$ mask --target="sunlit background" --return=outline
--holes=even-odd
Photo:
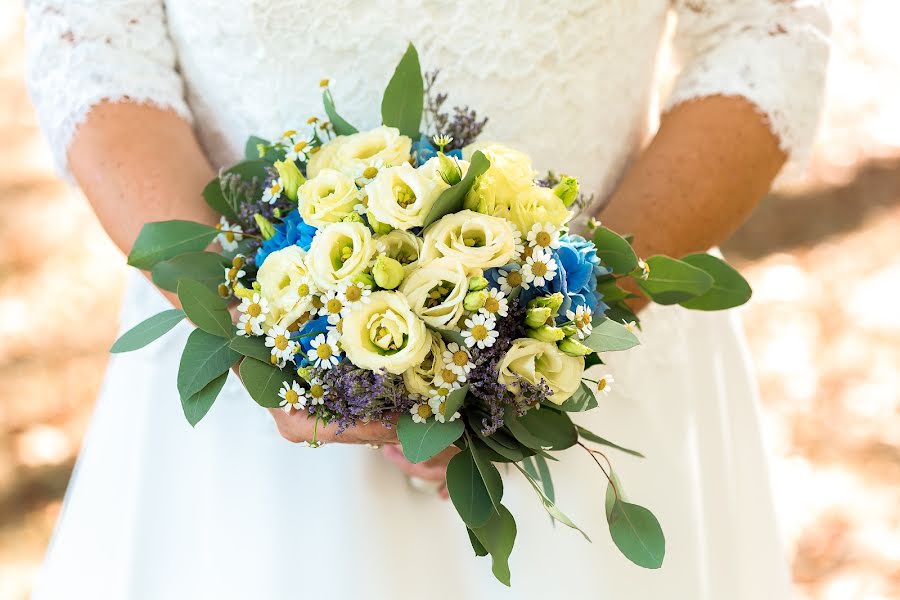
[[[825,119],[807,179],[773,194],[723,250],[754,285],[755,298],[743,313],[761,385],[767,438],[772,449],[776,499],[792,565],[797,599],[900,599],[900,305],[900,34],[900,3],[892,0],[843,0],[834,3],[835,34]],[[26,598],[58,513],[70,473],[92,409],[114,332],[125,270],[123,258],[102,233],[84,200],[56,180],[23,85],[22,8],[17,0],[0,0],[0,600]]]

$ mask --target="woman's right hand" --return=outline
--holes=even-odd
[[[304,411],[293,411],[289,414],[281,409],[269,409],[272,414],[281,435],[289,441],[296,443],[310,443],[315,440],[320,443],[366,444],[378,446],[385,444],[399,444],[396,432],[396,426],[389,428],[378,422],[357,425],[346,429],[338,436],[336,424],[326,425],[309,415]]]

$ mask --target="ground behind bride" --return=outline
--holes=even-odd
[[[809,177],[798,185],[775,192],[724,250],[749,278],[756,294],[744,314],[763,395],[766,434],[775,454],[774,479],[782,528],[788,542],[798,599],[874,599],[900,598],[900,485],[900,425],[896,416],[900,405],[900,318],[894,306],[900,271],[900,42],[888,25],[900,21],[900,8],[879,0],[851,0],[835,8],[836,35],[825,122]],[[24,89],[21,8],[18,1],[0,0],[0,421],[0,600],[25,599],[54,523],[100,381],[123,285],[124,261],[102,233],[85,202],[55,180]]]

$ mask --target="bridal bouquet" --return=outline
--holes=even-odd
[[[468,108],[442,112],[446,95],[433,92],[436,74],[422,75],[416,50],[410,45],[387,86],[381,105],[383,126],[361,132],[338,114],[328,81],[322,81],[325,121],[311,117],[303,130],[289,130],[275,140],[249,139],[246,160],[220,173],[203,191],[204,199],[222,216],[218,227],[184,221],[149,223],[143,228],[129,256],[129,264],[149,271],[158,287],[176,292],[183,309],[161,312],[122,335],[111,351],[131,351],[152,342],[186,317],[197,327],[187,339],[176,380],[185,415],[193,426],[207,413],[236,363],[244,386],[259,406],[303,413],[320,424],[336,424],[339,432],[358,423],[379,422],[395,427],[405,456],[412,462],[426,461],[453,444],[460,450],[447,466],[447,489],[478,556],[491,555],[494,576],[509,585],[508,559],[517,532],[513,517],[503,504],[503,483],[498,466],[516,469],[531,484],[542,506],[556,522],[578,529],[557,506],[549,469],[558,452],[577,445],[590,454],[608,481],[605,509],[612,539],[628,559],[647,569],[662,565],[665,543],[660,524],[648,509],[625,500],[623,489],[598,445],[641,456],[575,424],[569,415],[597,407],[596,394],[609,392],[611,377],[587,378],[584,370],[602,363],[601,354],[637,346],[637,318],[624,302],[635,296],[619,285],[628,278],[652,301],[702,310],[726,309],[746,302],[751,290],[736,270],[709,254],[638,259],[628,238],[592,222],[590,240],[571,231],[569,223],[584,202],[576,177],[549,174],[539,180],[526,153],[499,144],[475,142],[486,122]],[[228,308],[236,304],[239,317],[235,323]],[[208,250],[216,240],[221,251]]]

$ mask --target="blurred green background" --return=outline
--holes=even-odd
[[[807,178],[775,191],[723,250],[748,277],[756,294],[743,313],[762,389],[766,435],[774,455],[773,474],[781,523],[791,560],[797,599],[900,599],[900,312],[896,299],[900,290],[900,35],[900,2],[885,0],[844,0],[834,3],[834,45],[825,118]],[[84,199],[56,179],[23,84],[22,8],[16,0],[0,0],[0,415],[0,600],[26,598],[51,532],[102,377],[123,286],[124,260],[101,231]]]

